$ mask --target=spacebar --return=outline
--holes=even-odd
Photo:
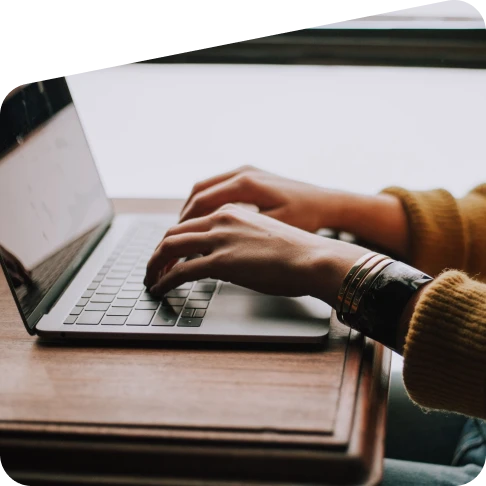
[[[156,311],[146,310],[133,310],[130,315],[126,324],[126,325],[139,326],[148,326],[150,323]]]

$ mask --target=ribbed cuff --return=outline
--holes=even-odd
[[[404,382],[410,397],[422,407],[452,411],[475,417],[486,418],[486,285],[471,279],[461,272],[450,271],[442,274],[425,288],[414,311],[406,341],[404,353]]]
[[[413,192],[397,187],[386,188],[382,193],[389,194],[399,198],[406,212],[409,224],[411,265],[432,275],[436,275],[447,268],[462,269],[467,259],[466,250],[465,233],[457,202],[449,192],[440,189],[431,191]]]

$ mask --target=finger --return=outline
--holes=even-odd
[[[204,190],[208,189],[208,188],[225,181],[239,174],[250,170],[254,170],[254,168],[250,166],[243,166],[228,172],[212,177],[200,182],[196,183],[193,188],[190,195],[183,208],[183,211],[193,197],[193,196]]]
[[[186,234],[172,236],[165,238],[149,261],[147,267],[147,271],[144,284],[148,289],[156,283],[160,275],[173,260],[177,260],[181,258],[197,254],[208,254],[211,250],[210,242],[206,233],[184,233]]]
[[[249,185],[249,181],[241,176],[237,176],[233,178],[216,185],[198,194],[192,200],[181,214],[181,222],[213,212],[222,206],[229,203],[242,203],[257,204],[256,195]]]
[[[166,294],[169,291],[187,282],[198,280],[205,278],[211,277],[210,273],[209,257],[201,257],[199,258],[178,263],[169,271],[160,278],[157,283],[150,287],[150,292],[151,294],[160,298]]]
[[[168,237],[186,233],[194,233],[205,232],[209,231],[213,227],[213,223],[211,219],[207,217],[200,218],[196,218],[192,220],[177,224],[169,229],[165,234],[163,238],[154,250],[154,254],[158,250],[163,241]]]

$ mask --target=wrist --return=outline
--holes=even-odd
[[[409,259],[409,234],[407,217],[401,201],[395,196],[388,194],[368,195],[350,194],[345,200],[344,209],[341,217],[342,225],[341,230],[351,233],[365,242],[376,245],[400,258]]]
[[[360,257],[369,252],[369,250],[352,244],[334,240],[326,241],[325,247],[314,252],[313,256],[307,260],[308,264],[307,280],[309,283],[309,295],[319,299],[329,304],[330,306],[335,307],[339,290],[345,277],[353,265]]]

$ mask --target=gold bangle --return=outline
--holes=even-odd
[[[352,279],[356,273],[361,267],[364,264],[378,253],[374,252],[369,252],[358,259],[354,264],[345,277],[339,291],[337,299],[336,310],[339,315],[341,312],[342,304],[347,290]]]
[[[342,320],[344,315],[349,313],[352,300],[353,300],[356,289],[361,282],[366,276],[371,269],[372,269],[379,263],[388,257],[384,255],[377,254],[365,263],[360,268],[350,283],[347,291],[343,300],[343,303],[341,307],[340,317],[341,322],[345,322]]]
[[[361,283],[357,288],[350,307],[350,313],[353,314],[357,312],[361,299],[366,292],[370,287],[374,281],[377,276],[390,264],[396,261],[390,258],[386,258],[373,267],[366,276],[361,282]]]

